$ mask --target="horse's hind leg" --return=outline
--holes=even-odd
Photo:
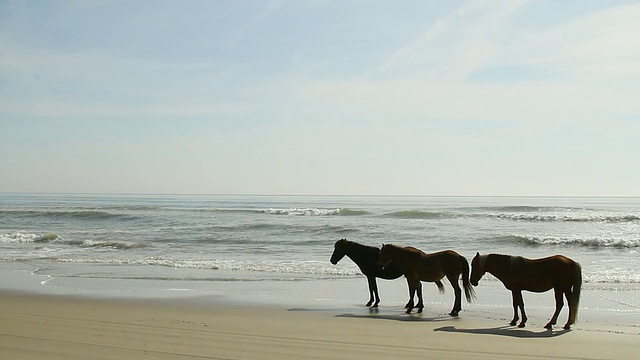
[[[565,297],[566,295],[567,302],[569,309],[569,314],[567,322],[563,327],[564,329],[569,330],[571,325],[573,324],[572,319],[576,320],[575,319],[575,311],[577,311],[574,304],[572,303],[571,299],[573,295],[573,291],[570,289],[564,292]]]
[[[461,298],[462,292],[460,287],[458,283],[458,276],[447,276],[448,279],[452,286],[454,290],[455,297],[454,304],[453,308],[449,315],[454,316],[458,316],[458,315],[462,308],[461,305]]]
[[[557,319],[562,308],[564,304],[563,299],[563,292],[558,288],[554,288],[555,298],[556,308],[555,306],[555,311],[550,320],[545,326],[545,328],[549,329],[553,329],[551,327],[557,323]]]
[[[378,307],[380,300],[378,293],[377,283],[376,280],[375,276],[367,276],[368,283],[370,296],[369,300],[365,306],[369,307],[370,306],[375,307],[373,308]],[[374,295],[375,297],[375,304],[374,301]]]
[[[517,323],[519,319],[518,312],[519,302],[517,298],[517,292],[516,290],[512,290],[512,298],[513,314],[513,318],[510,323],[511,326],[515,326]]]

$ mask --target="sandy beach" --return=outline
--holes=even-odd
[[[461,316],[457,318],[427,314],[404,315],[401,308],[390,306],[374,311],[364,307],[333,309],[288,308],[275,306],[236,306],[228,303],[208,304],[186,301],[102,299],[6,292],[0,294],[0,358],[7,359],[180,359],[387,359],[430,357],[436,359],[529,359],[537,358],[616,359],[635,359],[640,348],[637,335],[596,329],[563,331],[560,327],[551,331],[532,326],[521,330],[499,322]]]

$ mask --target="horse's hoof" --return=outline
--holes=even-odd
[[[520,328],[523,328],[527,325],[525,323],[521,323],[517,326]]]
[[[368,307],[372,305],[372,302],[369,302],[364,305],[367,307]]]
[[[374,308],[378,308],[378,304],[375,304],[370,307]]]
[[[568,324],[567,324],[563,326],[563,329],[568,330],[572,329],[570,328],[572,327]]]
[[[518,321],[513,320],[515,321],[511,321],[510,324],[512,326],[516,326],[517,322]]]
[[[451,316],[452,316],[456,317],[460,314],[457,312],[453,311],[448,314]]]
[[[547,324],[543,327],[549,330],[553,329],[552,328],[552,324],[548,323],[550,324]]]
[[[418,313],[422,313],[423,312],[423,308],[419,308],[417,312]]]
[[[410,314],[412,310],[412,308],[408,308],[405,312],[406,314]]]

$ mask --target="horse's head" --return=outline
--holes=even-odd
[[[391,262],[390,253],[392,245],[388,245],[382,244],[382,247],[379,253],[378,260],[378,264],[384,267],[388,266]]]
[[[472,270],[470,276],[470,283],[474,286],[478,286],[478,282],[485,273],[485,267],[486,255],[481,255],[477,252],[471,263]]]
[[[346,254],[346,247],[348,242],[349,241],[345,239],[341,239],[336,242],[334,246],[334,250],[330,259],[330,262],[334,265],[336,265]]]

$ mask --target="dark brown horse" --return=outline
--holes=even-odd
[[[335,265],[346,255],[358,266],[363,274],[367,277],[369,288],[370,297],[365,306],[377,307],[380,301],[377,284],[376,277],[389,280],[396,279],[403,275],[402,270],[392,263],[383,268],[378,262],[379,248],[360,244],[346,239],[340,239],[335,243],[333,253],[331,257],[330,262]],[[413,306],[413,299],[410,292],[411,298],[405,307]],[[441,282],[435,283],[442,292],[444,288]]]
[[[449,314],[457,317],[462,308],[461,303],[461,289],[458,283],[458,279],[462,274],[462,280],[466,298],[469,303],[475,296],[474,291],[469,281],[469,265],[467,259],[455,252],[450,250],[427,254],[417,249],[410,247],[403,247],[387,244],[383,244],[379,256],[379,263],[385,267],[392,262],[398,266],[402,271],[407,279],[409,288],[410,298],[413,299],[413,294],[417,292],[419,302],[414,306],[418,308],[418,313],[421,313],[424,307],[423,302],[421,281],[434,282],[439,282],[445,275],[454,289],[455,297],[454,305],[452,310]],[[410,313],[413,306],[407,309],[406,313]]]
[[[549,322],[544,327],[550,330],[555,325],[559,314],[564,304],[562,296],[566,297],[569,307],[568,322],[564,325],[564,329],[570,329],[571,325],[575,323],[577,316],[582,281],[581,268],[580,264],[562,255],[558,255],[532,260],[517,256],[494,254],[481,255],[477,253],[472,262],[471,282],[475,287],[483,275],[488,272],[500,280],[512,293],[514,316],[509,325],[515,326],[518,320],[518,307],[523,318],[518,327],[524,327],[527,321],[522,294],[522,290],[537,292],[545,292],[553,288],[555,293],[556,306],[555,311]]]

